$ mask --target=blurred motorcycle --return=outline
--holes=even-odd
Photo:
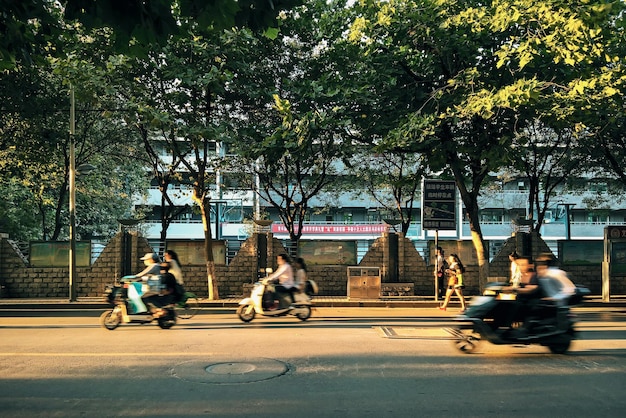
[[[240,301],[237,311],[238,317],[244,322],[249,322],[253,320],[256,314],[273,317],[292,315],[305,322],[311,315],[311,310],[312,306],[311,295],[315,294],[319,291],[316,283],[312,280],[306,280],[304,292],[300,292],[294,293],[295,303],[291,303],[291,300],[288,294],[280,295],[278,300],[274,299],[275,292],[272,284],[266,278],[255,283],[250,296]]]
[[[168,329],[176,324],[177,315],[173,304],[164,306],[161,311],[151,312],[146,307],[141,299],[142,295],[149,291],[154,292],[158,292],[160,285],[160,276],[154,276],[150,278],[145,282],[141,281],[132,281],[135,276],[125,276],[121,279],[120,284],[108,285],[105,290],[105,295],[107,302],[113,306],[113,309],[105,311],[100,317],[100,322],[101,326],[109,330],[115,330],[119,325],[129,323],[138,323],[142,324],[149,323],[156,320],[160,328],[164,329]]]
[[[566,298],[543,297],[538,299],[536,305],[529,311],[520,308],[520,304],[515,293],[504,292],[511,288],[505,283],[496,283],[487,287],[482,296],[474,297],[465,313],[455,318],[459,325],[455,327],[445,329],[454,339],[456,347],[461,351],[467,353],[473,352],[482,340],[486,340],[494,344],[539,344],[548,347],[553,354],[564,354],[569,348],[572,340],[576,338],[575,323],[575,316],[570,312],[570,307],[580,304],[583,300],[584,296],[590,293],[588,288],[576,285],[575,293]],[[540,280],[554,280],[548,277]]]

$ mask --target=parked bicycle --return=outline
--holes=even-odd
[[[175,309],[179,318],[186,319],[190,319],[195,316],[200,308],[199,302],[197,296],[192,292],[185,292],[183,298],[175,304]]]

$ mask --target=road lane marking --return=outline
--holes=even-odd
[[[429,327],[410,327],[388,326],[381,326],[379,327],[375,327],[380,333],[381,331],[383,337],[394,339],[436,339],[449,340],[453,338],[441,328]]]

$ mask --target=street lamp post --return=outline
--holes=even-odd
[[[70,220],[69,237],[70,244],[69,253],[69,301],[72,302],[76,301],[76,290],[75,286],[76,270],[76,262],[75,223],[75,179],[76,175],[75,158],[75,141],[74,137],[75,129],[75,105],[74,88],[70,85],[70,117],[69,136],[70,148],[69,152],[70,156],[69,179],[69,216]]]
[[[558,206],[563,206],[565,209],[565,239],[570,241],[571,237],[571,230],[570,213],[570,209],[576,205],[573,203],[558,203]]]
[[[75,234],[76,224],[76,203],[75,199],[76,189],[75,180],[77,174],[87,174],[96,168],[89,164],[82,164],[76,169],[75,152],[75,107],[74,88],[70,85],[70,115],[69,138],[69,218],[70,222],[69,233],[69,302],[76,302],[76,288],[75,284],[76,278],[76,238]]]

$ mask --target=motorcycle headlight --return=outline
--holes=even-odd
[[[516,300],[516,294],[512,293],[501,293],[495,298],[498,300]]]

